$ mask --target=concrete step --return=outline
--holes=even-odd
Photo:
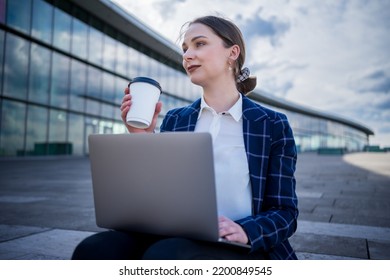
[[[304,221],[300,221],[299,226],[297,231],[291,239],[291,243],[297,253],[298,258],[302,260],[323,260],[366,259],[390,259],[390,228],[386,228],[365,226],[338,224]],[[7,233],[0,235],[0,259],[5,260],[19,259],[34,260],[51,260],[55,259],[62,260],[67,260],[71,258],[73,250],[79,242],[95,232],[24,226],[20,226],[0,225],[0,232]]]

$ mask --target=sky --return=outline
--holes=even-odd
[[[257,88],[277,97],[311,108],[343,117],[368,127],[376,134],[370,137],[370,144],[390,147],[390,0],[323,0],[319,1],[301,0],[215,0],[211,1],[201,0],[111,0],[153,30],[179,46],[181,43],[178,39],[183,24],[197,17],[207,15],[219,15],[234,21],[243,33],[247,52],[245,64],[258,79]]]

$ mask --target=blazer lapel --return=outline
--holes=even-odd
[[[267,122],[263,120],[267,119],[268,115],[261,106],[256,104],[247,98],[248,97],[243,96],[243,128],[245,147],[248,154],[259,155],[263,155],[264,149],[263,145],[258,141],[263,139],[264,137],[269,136],[269,131],[267,128]]]
[[[194,131],[198,117],[200,109],[201,99],[198,99],[179,114],[177,118],[177,121],[172,131]]]
[[[264,187],[266,176],[270,143],[270,128],[268,120],[268,115],[261,106],[253,102],[246,97],[243,97],[243,126],[244,142],[248,160],[249,170],[252,189],[253,205],[253,214],[257,213],[261,210]]]

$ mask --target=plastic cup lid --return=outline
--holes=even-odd
[[[146,77],[137,77],[133,79],[129,84],[130,87],[130,84],[138,82],[148,83],[153,85],[157,87],[160,91],[161,93],[161,88],[160,84],[156,81],[150,78]]]

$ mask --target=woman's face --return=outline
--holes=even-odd
[[[225,48],[222,39],[215,34],[210,28],[205,25],[199,23],[195,23],[190,25],[184,37],[184,40],[182,45],[183,51],[183,66],[191,80],[195,84],[202,86],[206,86],[211,83],[221,81],[221,79],[229,78],[233,78],[231,71],[228,70],[229,64],[228,64],[231,48]]]

